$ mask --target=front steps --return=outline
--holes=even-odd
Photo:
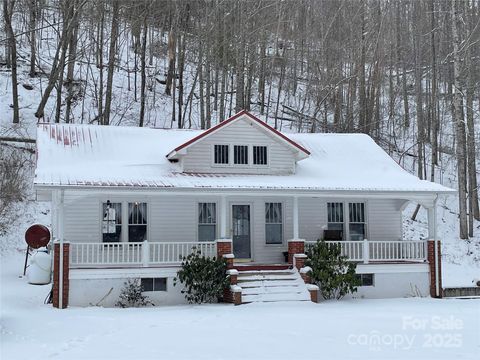
[[[241,295],[242,303],[263,302],[292,301],[311,301],[311,297],[306,285],[298,272],[294,269],[289,269],[273,270],[269,269],[259,270],[253,270],[251,269],[245,270],[237,268],[239,270],[237,279],[238,285],[243,290]]]

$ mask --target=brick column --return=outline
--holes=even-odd
[[[224,254],[231,254],[233,250],[232,249],[232,239],[219,239],[215,242],[217,242],[217,256],[218,258],[222,258]]]
[[[311,301],[315,303],[318,303],[318,297],[319,287],[316,285],[309,284],[308,283],[307,288],[310,294]]]
[[[311,268],[307,266],[308,267],[302,267],[299,271],[302,278],[306,284],[310,284],[311,282],[311,278],[309,274],[309,273],[312,269]]]
[[[437,241],[438,263],[438,269],[439,291],[439,296],[437,296],[436,291],[436,282],[435,259],[435,240],[428,240],[427,245],[427,259],[429,264],[430,280],[430,296],[434,298],[441,298],[443,294],[442,282],[441,269],[441,243],[439,240]]]
[[[288,263],[293,265],[294,254],[304,254],[304,250],[305,240],[301,239],[291,239],[293,240],[288,240]]]
[[[240,304],[241,302],[241,289],[237,286],[238,274],[238,270],[234,269],[229,269],[226,273],[230,280],[230,286],[224,289],[223,296],[223,301],[225,302],[232,303],[236,304],[236,297],[240,296]],[[235,292],[231,289],[236,289],[240,291],[239,295],[235,295]]]
[[[306,260],[308,256],[302,253],[297,253],[293,255],[294,257],[294,266],[299,270],[303,268]]]
[[[55,241],[54,245],[53,284],[53,306],[57,308],[61,305],[59,303],[60,279],[60,243]],[[67,242],[63,242],[63,275],[62,284],[63,288],[62,295],[62,308],[68,308],[69,286],[69,260],[70,244]]]
[[[230,290],[232,294],[233,300],[234,305],[241,305],[242,303],[242,288],[237,285],[231,285]]]

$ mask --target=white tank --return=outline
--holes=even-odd
[[[47,253],[45,249],[40,249],[31,257],[27,271],[27,279],[30,284],[35,284],[40,285],[49,284],[51,280],[51,256]]]

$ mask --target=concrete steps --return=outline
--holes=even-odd
[[[261,302],[294,301],[310,301],[310,295],[304,282],[296,270],[286,269],[284,270],[254,270],[240,271],[237,278],[238,284],[242,289],[242,303]]]

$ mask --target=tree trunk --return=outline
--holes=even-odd
[[[171,94],[171,90],[173,78],[175,70],[175,50],[176,46],[175,41],[175,37],[173,25],[169,33],[168,40],[168,55],[169,63],[166,82],[165,93],[165,94],[170,96]]]
[[[459,213],[460,239],[468,239],[467,209],[466,195],[467,191],[466,167],[465,132],[465,125],[463,117],[462,104],[461,73],[460,74],[461,64],[461,58],[459,50],[461,42],[459,34],[461,25],[461,21],[456,4],[457,0],[451,1],[452,23],[453,49],[453,68],[454,86],[453,103],[454,117],[456,132],[456,149],[457,165],[458,179],[459,201]]]
[[[113,6],[111,28],[110,40],[109,49],[108,72],[107,77],[107,84],[105,98],[105,106],[103,114],[103,125],[110,125],[111,103],[112,97],[113,79],[115,60],[116,46],[118,34],[119,1],[113,1]]]
[[[430,0],[431,24],[431,68],[432,66],[431,75],[432,80],[431,99],[431,149],[432,147],[431,181],[435,181],[435,169],[438,164],[438,138],[439,126],[437,112],[437,82],[436,57],[435,30],[436,26],[434,0]]]
[[[30,68],[29,77],[36,77],[36,69],[35,71],[36,63],[36,29],[35,31],[36,26],[37,6],[37,0],[29,0],[29,20],[30,42]]]
[[[143,29],[143,34],[141,50],[141,86],[140,105],[139,126],[142,127],[144,126],[145,111],[146,91],[146,56],[147,34],[148,30],[147,21],[147,9],[144,14]]]
[[[42,96],[42,98],[35,113],[35,117],[40,118],[44,117],[44,110],[49,98],[52,91],[59,77],[62,66],[60,66],[60,61],[64,62],[68,45],[68,40],[73,30],[73,24],[78,16],[81,9],[87,0],[83,0],[75,10],[73,14],[72,18],[70,18],[68,24],[64,24],[67,29],[65,33],[61,38],[58,45],[53,63],[52,68],[47,86]],[[70,0],[65,6],[69,7],[73,6],[73,2]]]
[[[18,125],[19,121],[19,112],[18,91],[17,68],[17,58],[16,41],[12,26],[12,16],[15,3],[15,0],[3,0],[4,23],[5,21],[6,34],[8,38],[8,42],[12,76],[12,90],[13,112],[13,123]]]

